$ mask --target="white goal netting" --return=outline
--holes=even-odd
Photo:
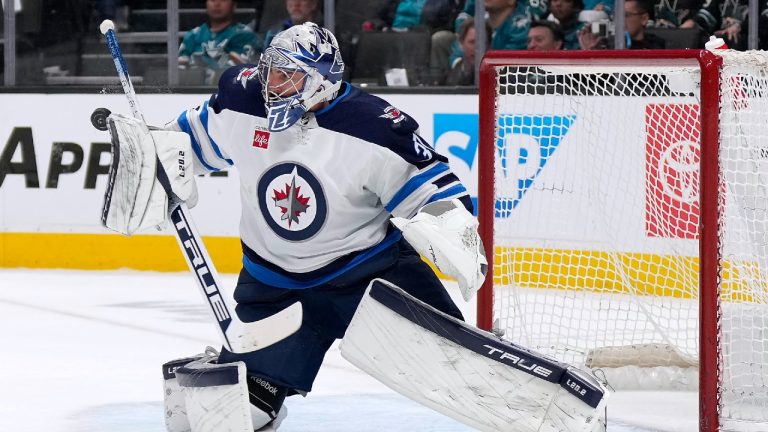
[[[699,348],[700,227],[718,225],[720,244],[712,246],[721,264],[717,287],[720,301],[712,315],[718,320],[717,338],[721,361],[712,369],[720,372],[719,401],[724,430],[751,430],[749,424],[768,421],[768,65],[765,54],[725,53],[720,75],[719,186],[715,192],[721,215],[709,221],[700,210],[701,115],[702,72],[695,62],[681,61],[679,65],[647,66],[648,60],[620,66],[577,59],[561,65],[529,64],[497,66],[496,135],[494,157],[494,282],[493,327],[507,339],[567,362],[599,369],[614,387],[696,389],[698,384]]]

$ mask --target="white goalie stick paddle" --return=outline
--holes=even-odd
[[[301,325],[303,312],[301,303],[297,302],[275,314],[257,321],[247,323],[240,320],[237,315],[232,313],[223,294],[220,290],[221,286],[217,272],[194,224],[190,217],[189,211],[185,203],[174,200],[174,196],[170,191],[170,185],[161,165],[158,161],[158,179],[169,194],[169,218],[172,222],[176,238],[190,269],[195,276],[198,286],[216,321],[224,347],[233,353],[246,353],[267,347],[295,333]],[[135,92],[128,73],[127,67],[118,44],[112,21],[106,20],[100,24],[100,31],[105,36],[119,77],[133,116],[142,121],[144,127],[148,128],[139,107]],[[113,156],[113,168],[117,158]],[[95,121],[94,126],[99,127]]]

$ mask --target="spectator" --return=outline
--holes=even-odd
[[[651,0],[627,0],[625,3],[625,27],[627,44],[626,48],[631,49],[666,49],[666,41],[660,37],[646,32],[646,28],[650,20],[654,19],[654,9]]]
[[[614,7],[614,0],[584,0],[584,10],[591,10],[602,11],[609,15],[612,15]]]
[[[537,19],[544,12],[546,5],[540,0],[485,0],[486,16],[486,35],[490,35],[490,41],[486,43],[486,47],[490,46],[491,49],[498,49],[521,50],[526,48],[528,28],[531,22]],[[474,21],[473,17],[475,5],[475,0],[468,0],[463,12],[457,18],[455,22],[459,32],[463,24],[468,21]],[[459,42],[453,44],[450,60],[452,66],[456,64],[457,59],[461,58],[465,55]]]
[[[470,86],[474,85],[474,81],[476,42],[476,36],[475,23],[473,19],[469,19],[464,21],[459,29],[458,38],[458,42],[464,55],[455,59],[448,74],[446,85],[459,86]],[[490,28],[486,25],[486,45],[490,44]]]
[[[569,50],[574,50],[581,49],[579,38],[579,33],[584,27],[584,23],[580,22],[578,18],[580,13],[584,8],[583,0],[550,0],[549,5],[550,15],[546,18],[559,24],[565,36],[564,41],[564,49]]]
[[[452,32],[452,25],[462,8],[463,0],[388,0],[375,12],[375,16],[362,24],[365,31],[391,29],[397,31],[424,28],[434,31],[446,30]]]
[[[528,50],[545,51],[554,51],[563,49],[564,37],[564,33],[557,23],[550,21],[534,21],[531,25],[528,34]]]
[[[746,20],[748,12],[748,0],[726,0],[721,5],[722,24],[719,30],[715,31],[715,35],[724,39],[729,48],[736,49],[746,49],[745,38],[742,36],[746,28],[743,24]],[[765,2],[760,3],[765,4]]]
[[[447,77],[446,84],[454,86],[459,85],[474,85],[474,70],[476,33],[474,20],[467,20],[461,25],[458,36],[458,41],[464,56],[456,59],[453,63]]]
[[[451,53],[451,49],[456,37],[452,30],[454,21],[461,10],[464,0],[387,0],[376,13],[375,17],[363,23],[363,30],[386,30],[390,29],[394,31],[421,30],[427,30],[431,33],[430,66],[431,71],[434,76],[444,77]]]
[[[625,0],[625,15],[626,49],[662,49],[666,48],[666,41],[658,36],[646,32],[646,28],[649,22],[653,17],[653,5],[649,2],[652,0]],[[580,43],[583,49],[603,49],[611,45],[604,36],[594,34],[589,27],[585,27],[580,31],[579,36]]]
[[[525,49],[527,45],[527,34],[530,23],[544,14],[546,10],[546,0],[485,0],[485,6],[487,13],[487,22],[492,30],[491,49]],[[463,11],[455,21],[457,30],[465,20],[474,16],[475,0],[468,0]]]
[[[760,1],[759,4],[758,29],[758,49],[764,50],[768,50],[768,5],[766,1]],[[749,20],[744,22],[744,34],[749,31],[747,27]]]
[[[206,67],[206,84],[214,84],[219,73],[231,66],[257,60],[258,49],[261,45],[256,34],[245,25],[234,21],[236,2],[232,0],[206,0],[206,9],[209,22],[194,28],[185,35],[179,50],[179,66],[184,67]]]
[[[655,27],[676,28],[699,28],[707,35],[711,35],[720,28],[721,22],[721,14],[718,0],[678,0],[674,1],[670,4],[669,0],[659,0],[655,8],[655,15],[657,19],[654,24]]]
[[[295,25],[303,24],[307,22],[313,22],[321,26],[324,20],[320,5],[319,0],[285,0],[288,17],[280,22],[275,24],[269,28],[265,35],[264,48],[268,47],[271,41],[276,34]]]

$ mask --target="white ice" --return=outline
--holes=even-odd
[[[161,364],[169,360],[202,352],[206,345],[218,346],[215,328],[190,275],[125,271],[97,272],[89,271],[0,269],[0,432],[164,432]],[[468,427],[418,405],[395,393],[346,362],[335,344],[327,355],[312,392],[306,398],[292,397],[287,400],[289,414],[279,432],[433,431],[438,432],[469,431]],[[609,432],[650,431],[697,431],[697,396],[692,393],[668,392],[624,392],[611,394],[608,407]],[[474,304],[465,303],[452,283],[449,290],[469,321],[474,322]],[[224,286],[235,287],[235,275],[222,275]]]

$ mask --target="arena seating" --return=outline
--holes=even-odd
[[[431,39],[429,32],[409,31],[407,32],[362,32],[360,36],[355,58],[351,72],[352,82],[359,82],[386,85],[384,74],[387,69],[394,68],[402,68],[406,69],[410,86],[419,83],[429,72],[429,54]]]

